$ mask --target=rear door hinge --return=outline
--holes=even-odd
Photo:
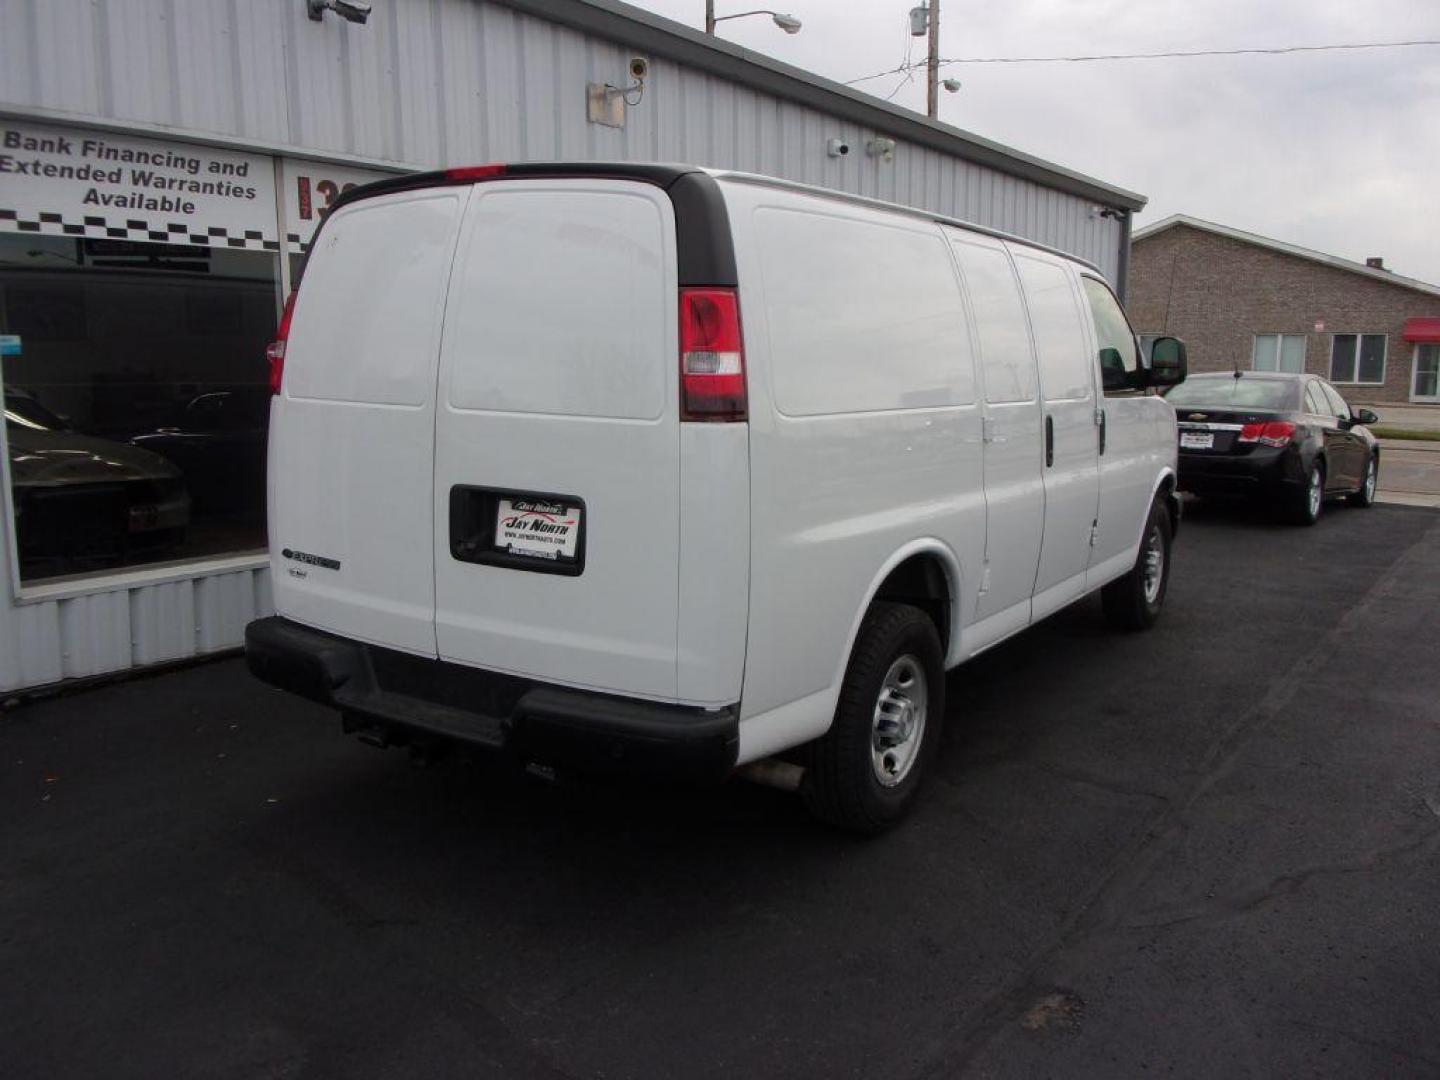
[[[1097,545],[1098,539],[1098,520],[1092,523],[1089,538],[1089,546],[1093,548]]]

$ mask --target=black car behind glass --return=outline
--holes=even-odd
[[[180,470],[164,457],[150,451],[75,431],[66,419],[47,409],[33,393],[15,386],[4,390],[4,409],[13,502],[23,575],[42,576],[123,565],[142,553],[165,552],[183,541],[190,520],[191,501]]]
[[[1334,387],[1320,377],[1304,374],[1240,372],[1194,375],[1165,395],[1176,411],[1179,436],[1179,489],[1203,496],[1252,496],[1276,503],[1294,522],[1313,525],[1327,499],[1344,496],[1354,505],[1366,507],[1374,501],[1379,463],[1379,444],[1366,426],[1379,420],[1370,410],[1352,411]]]

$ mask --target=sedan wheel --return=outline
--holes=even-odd
[[[1308,526],[1314,524],[1319,519],[1323,506],[1325,473],[1323,465],[1318,462],[1311,467],[1307,483],[1304,488],[1297,492],[1291,507],[1291,517],[1296,524]]]
[[[1377,456],[1372,454],[1368,461],[1365,476],[1361,486],[1356,492],[1349,496],[1349,503],[1355,507],[1366,508],[1373,505],[1378,484],[1378,461]]]

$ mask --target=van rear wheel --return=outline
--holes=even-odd
[[[1135,565],[1124,576],[1102,588],[1102,602],[1105,615],[1110,624],[1118,629],[1137,630],[1148,628],[1160,615],[1167,589],[1171,558],[1172,531],[1169,514],[1160,500],[1156,499],[1152,504],[1146,523]]]
[[[945,702],[943,658],[937,629],[928,614],[908,604],[876,602],[864,618],[846,672],[830,732],[812,744],[810,761],[801,790],[809,810],[822,820],[854,832],[876,834],[896,824],[910,808],[938,743]]]

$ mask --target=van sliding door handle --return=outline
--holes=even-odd
[[[1054,460],[1054,425],[1052,415],[1047,415],[1045,419],[1045,463],[1047,467],[1053,466]]]

